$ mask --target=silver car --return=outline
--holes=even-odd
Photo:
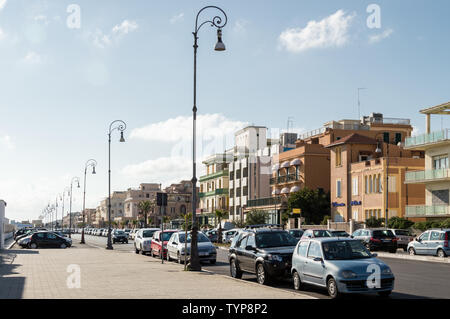
[[[231,243],[232,240],[234,236],[238,233],[239,229],[230,229],[232,230],[224,231],[222,233],[222,242],[225,243]]]
[[[380,260],[374,257],[378,256],[369,252],[360,241],[348,238],[324,237],[302,240],[298,242],[293,254],[291,271],[294,283],[294,287],[297,291],[302,288],[304,283],[326,288],[330,297],[336,298],[342,293],[377,293],[382,296],[389,296],[394,288],[394,282],[395,278],[389,266]]]
[[[187,244],[185,241],[186,233],[182,231],[172,234],[167,244],[167,259],[169,260],[176,259],[180,264],[187,258],[189,261],[191,239],[191,235],[189,231],[188,235]],[[216,264],[216,257],[217,255],[216,248],[208,238],[202,233],[198,231],[198,252],[200,261],[207,261],[212,264]]]
[[[450,229],[432,229],[424,232],[417,238],[409,243],[407,249],[410,255],[434,255],[442,258],[447,257],[450,253]]]
[[[401,229],[388,229],[392,231],[397,238],[398,240],[397,242],[398,248],[402,248],[405,251],[407,251],[407,247],[409,243],[410,242],[414,240],[414,237],[409,230]]]

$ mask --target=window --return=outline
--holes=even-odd
[[[308,258],[312,258],[321,257],[320,245],[318,242],[312,241],[309,247],[308,254]]]
[[[357,221],[358,219],[358,211],[356,210],[354,211],[353,212],[353,220]]]
[[[368,176],[365,176],[365,193],[368,194],[368,188],[369,190],[368,183]]]
[[[396,184],[396,176],[389,176],[388,189],[389,192],[391,193],[395,193],[397,189]]]
[[[396,145],[402,141],[402,137],[401,133],[395,133],[395,143]]]
[[[369,178],[369,193],[372,193],[373,191],[373,179],[371,175]]]
[[[246,237],[244,237],[238,241],[238,244],[237,242],[236,247],[241,248],[245,248],[246,246],[247,241],[248,237],[247,235]]]
[[[381,178],[381,174],[378,174],[378,193],[382,193],[382,189]]]
[[[352,195],[358,195],[358,177],[353,177],[352,180]]]
[[[433,169],[440,169],[449,168],[448,157],[447,155],[441,155],[439,156],[435,156],[432,158],[433,164]]]
[[[375,176],[377,175],[373,176],[373,192],[376,193],[378,192],[377,181],[377,176]]]
[[[449,190],[447,189],[443,189],[445,190],[435,190],[431,192],[432,196],[432,204],[435,205],[448,205],[449,203]]]
[[[47,233],[47,238],[50,239],[56,239],[57,238],[55,234],[49,233]]]
[[[336,183],[336,193],[338,198],[342,197],[341,196],[341,180],[337,180]]]
[[[430,233],[428,232],[424,233],[418,238],[424,241],[428,240],[429,238]]]
[[[303,241],[299,243],[298,248],[298,255],[300,255],[302,257],[306,257],[306,254],[309,242],[307,241]]]
[[[437,232],[433,231],[434,232],[431,232],[430,240],[439,240],[440,236],[441,235]]]
[[[384,132],[383,135],[383,139],[384,143],[389,143],[389,132]]]
[[[256,247],[255,238],[254,234],[252,234],[248,236],[248,238],[246,246],[249,246]]]
[[[336,150],[336,167],[341,166],[342,164],[342,151],[341,147],[337,147]]]

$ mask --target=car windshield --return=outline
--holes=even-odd
[[[331,234],[336,237],[349,237],[349,234],[344,231],[332,231]]]
[[[143,231],[143,238],[149,238],[153,236],[153,234],[157,231],[155,230],[147,230]]]
[[[296,237],[300,237],[302,236],[304,232],[300,230],[292,230],[289,232],[292,236]]]
[[[373,237],[378,238],[390,238],[395,237],[391,230],[374,230],[373,233]]]
[[[332,237],[330,233],[326,230],[315,230],[313,231],[314,237]]]
[[[168,241],[172,235],[174,233],[172,232],[163,232],[161,236],[162,237],[162,241]]]
[[[407,230],[395,230],[396,235],[411,236],[410,232]]]
[[[202,233],[198,233],[197,235],[198,239],[197,242],[210,242],[210,240],[203,234]],[[184,233],[180,233],[179,236],[179,241],[180,243],[184,243],[185,241],[185,235]],[[188,234],[188,238],[187,242],[190,243],[191,241],[191,234]]]
[[[124,231],[116,231],[115,234],[119,235],[123,235],[124,233]]]
[[[326,242],[322,243],[323,252],[326,260],[346,260],[366,258],[371,258],[371,254],[364,246],[359,240],[347,240],[343,241],[338,241]]]
[[[256,247],[261,248],[279,247],[290,246],[294,246],[297,244],[298,240],[293,237],[293,236],[286,232],[265,232],[261,233],[256,233]]]

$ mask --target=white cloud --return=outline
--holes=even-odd
[[[412,136],[417,136],[421,134],[421,131],[419,127],[415,126],[413,126]]]
[[[102,30],[97,28],[95,32],[90,32],[87,34],[88,38],[92,41],[95,46],[99,48],[104,48],[109,46],[115,43],[117,44],[122,37],[134,31],[138,28],[138,24],[134,21],[124,20],[123,22],[113,27],[110,33],[105,34]]]
[[[233,30],[238,33],[245,32],[247,27],[249,23],[248,21],[243,19],[240,19],[236,21],[233,27]]]
[[[285,49],[290,52],[297,53],[310,49],[315,48],[340,47],[344,45],[348,42],[348,32],[351,22],[356,15],[355,13],[347,15],[343,10],[338,10],[338,11],[320,21],[311,20],[307,24],[305,28],[290,28],[283,31],[279,37],[281,48]]]
[[[6,35],[2,28],[0,28],[0,40],[4,39],[6,36]]]
[[[379,42],[384,39],[390,37],[390,36],[393,32],[393,29],[386,29],[385,31],[380,34],[376,34],[376,35],[369,36],[369,43],[371,43],[371,44]]]
[[[15,148],[15,146],[13,142],[12,141],[11,137],[8,135],[4,135],[6,136],[0,136],[0,146],[5,147],[5,148],[10,150]]]
[[[0,0],[0,11],[4,8],[7,2],[7,0]]]
[[[45,24],[46,25],[50,24],[49,23],[49,21],[47,17],[47,16],[41,14],[39,15],[38,15],[33,18],[34,20],[34,21]]]
[[[184,13],[179,13],[181,14],[173,15],[175,16],[171,17],[170,22],[172,24],[174,24],[183,19],[184,15]]]
[[[25,57],[24,57],[23,61],[28,64],[40,64],[42,61],[42,59],[40,55],[33,51],[29,51]]]

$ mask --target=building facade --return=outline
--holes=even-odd
[[[126,197],[124,202],[125,210],[124,217],[131,219],[136,219],[140,213],[139,203],[143,201],[149,201],[153,202],[156,201],[156,194],[161,191],[161,184],[153,183],[141,183],[138,189],[129,188],[126,192]]]
[[[450,217],[449,199],[450,187],[450,169],[449,165],[450,147],[450,129],[445,129],[434,131],[431,130],[431,115],[437,114],[442,115],[448,115],[450,111],[450,102],[422,110],[419,112],[426,115],[426,133],[418,136],[407,138],[405,145],[406,149],[411,150],[425,151],[425,166],[423,170],[415,172],[411,172],[406,175],[405,184],[411,186],[419,184],[425,186],[425,205],[416,205],[410,204],[407,208],[406,217],[416,220],[425,220]]]

